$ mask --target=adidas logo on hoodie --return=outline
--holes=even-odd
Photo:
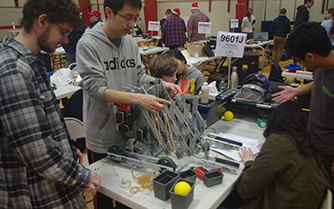
[[[135,66],[135,60],[133,59],[126,59],[125,56],[123,60],[119,60],[118,57],[114,57],[111,61],[105,61],[104,63],[106,66],[106,70],[119,70],[123,68],[134,68]]]

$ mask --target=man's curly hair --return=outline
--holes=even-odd
[[[74,30],[78,29],[82,26],[82,22],[80,18],[79,7],[71,0],[28,0],[25,4],[23,8],[23,17],[20,22],[21,26],[28,32],[30,32],[33,22],[37,18],[42,14],[46,14],[48,16],[48,20],[52,23],[68,23],[73,26]]]

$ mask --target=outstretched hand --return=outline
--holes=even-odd
[[[90,182],[88,186],[88,189],[89,187],[95,196],[97,191],[100,187],[101,183],[101,179],[99,175],[94,171],[91,171],[92,174]]]
[[[153,95],[147,94],[140,94],[139,99],[139,105],[148,110],[152,112],[153,113],[158,113],[162,108],[163,110],[163,103],[167,104],[171,104],[171,102],[167,100],[160,98],[157,97]]]
[[[290,100],[297,95],[297,93],[293,87],[287,86],[278,86],[278,88],[283,89],[283,90],[277,93],[273,94],[272,95],[272,99],[273,101],[278,103],[282,103],[286,102]]]
[[[253,154],[250,148],[249,147],[247,151],[247,148],[243,147],[241,149],[241,154],[240,152],[238,153],[244,164],[245,163],[249,161],[254,161],[255,159]]]

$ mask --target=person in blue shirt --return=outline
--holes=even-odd
[[[321,24],[322,27],[324,27],[330,39],[332,45],[332,49],[334,49],[334,21],[333,23],[334,17],[334,8],[331,8],[327,10],[325,14],[326,20],[324,20]]]

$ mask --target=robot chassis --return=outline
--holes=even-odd
[[[113,146],[108,149],[108,154],[111,159],[117,161],[158,170],[171,170],[171,168],[175,171],[176,165],[170,157],[155,158],[163,151],[166,156],[174,154],[178,159],[183,158],[185,154],[189,157],[201,151],[203,144],[208,145],[207,138],[203,140],[204,131],[206,127],[206,121],[203,119],[198,111],[198,96],[194,96],[190,99],[187,99],[185,94],[176,97],[175,101],[171,98],[162,81],[158,79],[154,84],[141,86],[142,87],[128,86],[123,89],[126,91],[136,93],[151,94],[164,99],[171,101],[171,105],[163,104],[164,108],[156,114],[145,109],[138,105],[133,105],[124,109],[124,105],[116,105],[119,107],[116,116],[116,121],[119,125],[119,129],[123,134],[124,140],[129,142],[130,147],[130,151],[123,150],[118,147]],[[205,158],[201,161],[206,165],[219,167],[223,167],[224,171],[231,173],[236,173],[239,167],[239,163],[237,162],[224,159],[208,157],[208,146],[206,148]],[[220,144],[225,147],[225,141]],[[221,139],[217,137],[216,141]]]

